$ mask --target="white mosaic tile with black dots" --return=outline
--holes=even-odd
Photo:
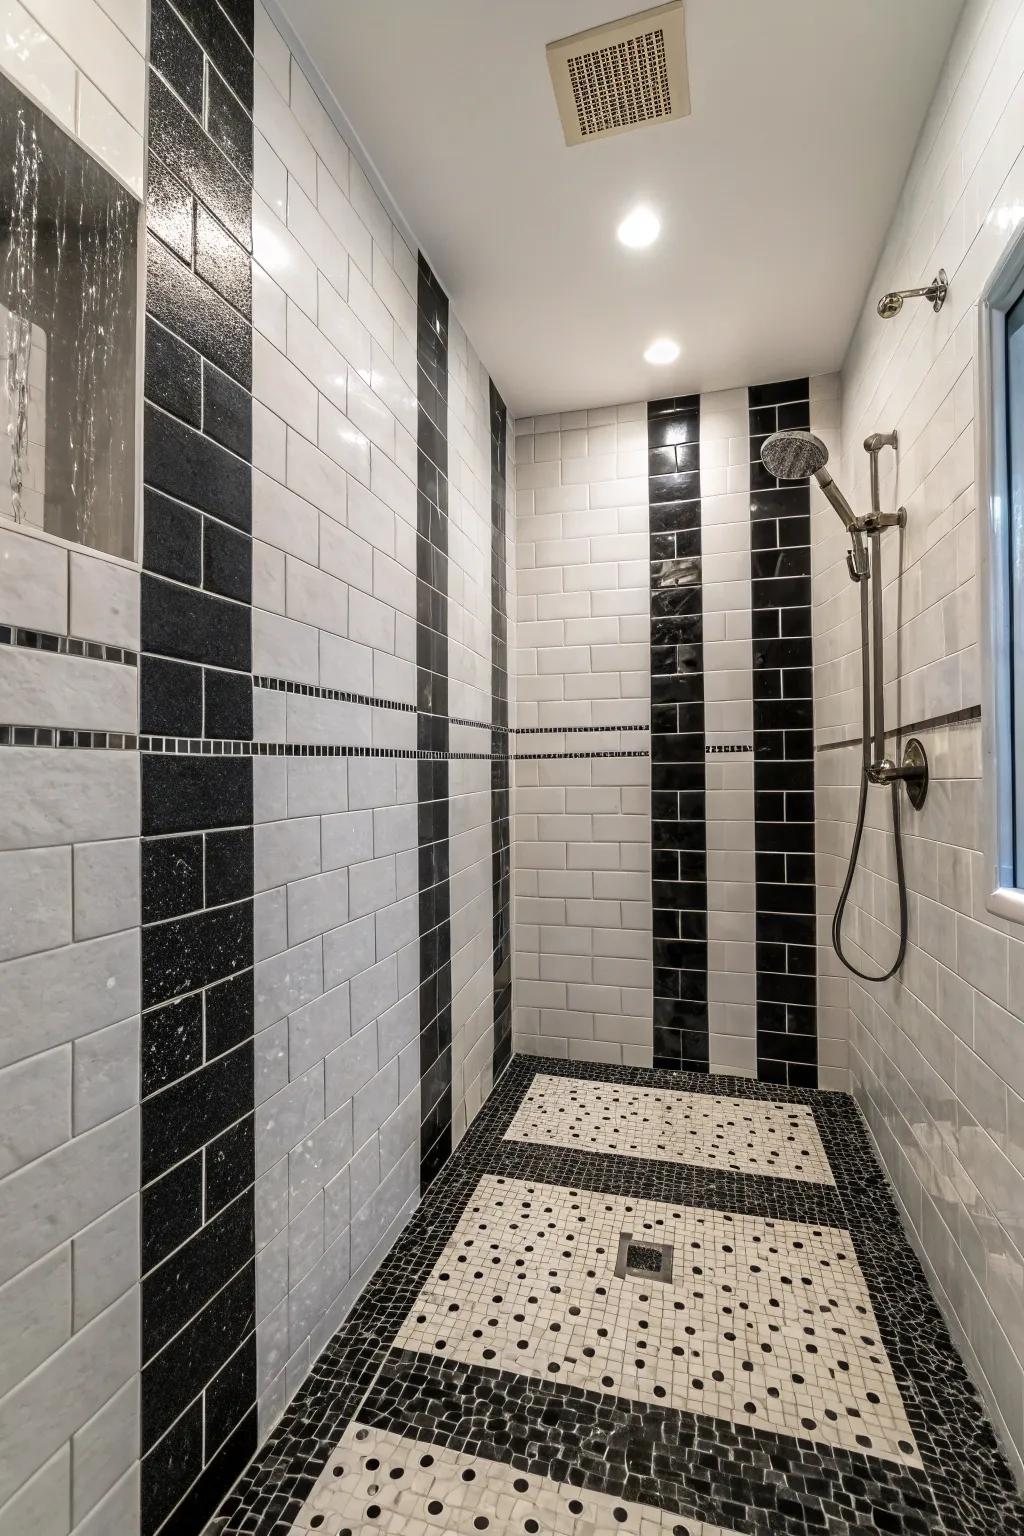
[[[538,1078],[564,1078],[592,1093],[623,1085],[655,1093],[703,1093],[708,1079],[699,1074],[516,1057],[511,1063],[411,1221],[208,1530],[208,1536],[289,1536],[351,1425],[416,1442],[435,1458],[440,1450],[503,1464],[521,1475],[607,1496],[660,1530],[700,1528],[752,1536],[857,1536],[864,1530],[899,1536],[1024,1536],[1024,1505],[904,1231],[855,1106],[846,1095],[720,1077],[715,1085],[724,1099],[807,1109],[813,1120],[835,1182],[745,1172],[505,1137]],[[501,1250],[485,1232],[459,1269],[484,1288],[491,1310],[467,1328],[461,1307],[473,1284],[444,1282],[445,1331],[426,1329],[419,1299],[445,1267],[479,1202],[483,1178],[559,1197],[619,1205],[602,1260],[612,1280],[583,1274],[596,1293],[575,1299],[563,1287],[576,1242],[563,1241],[548,1263],[544,1243],[573,1228],[561,1219],[539,1244],[522,1230],[505,1292]],[[498,1353],[534,1337],[559,1341],[539,1364],[566,1364],[566,1373],[503,1364]],[[689,1249],[657,1225],[666,1210],[706,1245],[725,1230],[732,1255]],[[546,1271],[511,1314],[512,1332],[487,1323],[525,1281],[528,1263]],[[307,1527],[352,1536],[378,1527],[367,1506],[335,1524]],[[581,1385],[570,1371],[598,1371],[598,1344],[613,1384]],[[759,1273],[741,1271],[741,1257],[754,1249]],[[565,1331],[580,1318],[598,1341]],[[662,1296],[661,1328],[652,1328],[654,1296]],[[629,1287],[638,1308],[612,1305]],[[520,1527],[495,1521],[503,1536],[520,1536]],[[409,1328],[431,1334],[425,1341],[404,1339]],[[786,1273],[800,1285],[774,1293]],[[448,1343],[465,1336],[467,1359]],[[538,1326],[527,1320],[558,1301]],[[410,1512],[401,1531],[419,1528]]]
[[[519,1471],[505,1463],[356,1424],[350,1426],[292,1527],[295,1536],[319,1531],[328,1536],[371,1530],[399,1536],[428,1536],[439,1531],[474,1536],[481,1532],[522,1533],[526,1536],[588,1536],[592,1532],[622,1532],[634,1536],[736,1536],[723,1528],[641,1504],[625,1501],[600,1491]]]
[[[566,1077],[538,1074],[505,1133],[505,1139],[733,1171],[833,1184],[833,1176],[809,1107],[802,1105],[705,1093],[682,1092],[611,1083],[583,1082]]]
[[[920,1462],[848,1233],[843,1230],[484,1176],[395,1341],[400,1348],[561,1381],[584,1391],[600,1391],[783,1432],[913,1465]],[[663,1279],[653,1269],[664,1246],[672,1248],[671,1279]],[[637,1257],[619,1279],[620,1249]]]

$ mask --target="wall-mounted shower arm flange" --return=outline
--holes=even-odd
[[[870,782],[880,785],[888,785],[901,782],[905,784],[909,800],[915,810],[920,810],[925,801],[929,780],[928,760],[923,744],[918,738],[909,738],[905,748],[902,763],[899,767],[891,759],[885,758],[870,765],[866,771]]]
[[[936,313],[943,307],[948,291],[948,279],[944,268],[940,268],[937,274],[927,286],[888,292],[877,303],[877,314],[884,319],[892,318],[901,311],[905,298],[922,297],[928,299]]]

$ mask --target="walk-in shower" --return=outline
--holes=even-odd
[[[901,765],[885,755],[881,534],[886,528],[906,526],[905,508],[889,513],[881,511],[877,457],[884,448],[897,449],[897,433],[875,433],[863,445],[870,458],[871,512],[858,518],[827,470],[828,450],[823,440],[806,431],[780,431],[768,437],[762,445],[761,458],[767,470],[779,480],[794,480],[813,476],[848,531],[852,543],[846,561],[851,579],[859,585],[861,632],[862,720],[862,767],[857,814],[849,864],[832,923],[832,943],[838,957],[851,972],[866,981],[887,981],[902,965],[907,947],[908,905],[900,819],[899,786],[904,783],[915,810],[923,806],[928,784],[927,758],[922,745],[915,737],[908,740]],[[873,784],[890,788],[900,920],[899,948],[891,968],[875,976],[860,970],[844,953],[842,937],[843,920],[859,859],[866,817],[868,789]]]

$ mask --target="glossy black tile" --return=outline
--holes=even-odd
[[[152,153],[202,201],[245,249],[251,250],[251,186],[190,113],[182,111],[181,105],[151,70],[150,76],[149,125]],[[217,9],[203,0],[195,1],[205,9]]]
[[[251,530],[251,468],[245,461],[224,449],[216,442],[152,406],[146,405],[144,438],[144,471],[146,484],[176,499],[213,514],[219,519],[245,532]]]
[[[204,528],[203,586],[207,592],[231,598],[247,605],[251,603],[252,585],[252,541],[248,535],[232,529],[212,518],[206,518]]]
[[[145,341],[145,390],[146,398],[194,427],[200,427],[202,419],[202,363],[199,355],[151,318],[147,318]]]
[[[144,1277],[142,1284],[142,1363],[146,1363],[250,1260],[255,1242],[253,1202],[242,1195],[208,1222],[181,1247]]]
[[[206,1456],[208,1461],[237,1426],[240,1417],[244,1418],[250,1404],[255,1401],[257,1371],[256,1340],[254,1332],[243,1343],[206,1388],[204,1396],[205,1406],[204,1431]]]
[[[161,1530],[160,1536],[195,1536],[202,1531],[209,1516],[228,1492],[253,1456],[257,1447],[258,1417],[257,1409],[254,1405],[245,1414],[238,1426],[217,1451],[208,1458],[202,1473],[191,1486]]]
[[[209,738],[231,740],[251,740],[253,735],[252,680],[248,674],[212,670],[207,668],[204,673],[204,734]]]
[[[143,569],[187,584],[198,585],[202,582],[202,517],[198,512],[150,488],[144,491],[143,556]]]
[[[211,287],[151,235],[147,243],[147,311],[161,323],[248,390],[251,386],[251,328],[244,315],[235,310]]]
[[[140,1083],[141,1098],[147,1097],[199,1067],[203,1060],[203,1004],[201,994],[197,993],[143,1013],[141,1022]]]
[[[251,655],[251,608],[247,605],[228,601],[193,588],[172,583],[143,572],[141,587],[141,628],[143,648],[148,654],[240,670],[249,666]]]
[[[253,105],[253,6],[246,0],[185,0],[175,0],[178,10],[216,67],[250,113]],[[240,39],[248,45],[240,47]]]
[[[197,1152],[145,1187],[141,1197],[141,1274],[145,1274],[175,1249],[200,1227],[203,1219],[203,1177],[202,1154]]]
[[[195,242],[195,273],[213,288],[234,308],[251,320],[252,292],[251,260],[248,252],[201,203],[196,209]]]
[[[153,251],[162,249],[160,242],[174,252],[186,266],[191,266],[194,253],[194,195],[152,154],[149,158],[149,184],[147,194],[146,222],[149,238],[147,263],[153,259]],[[171,258],[169,252],[164,252],[165,261],[170,262]]]
[[[251,181],[253,174],[253,128],[252,119],[215,69],[211,68],[208,75],[207,132],[233,163],[246,180]]]
[[[254,976],[250,969],[209,987],[205,993],[206,1059],[210,1060],[252,1036],[254,1027]]]
[[[202,729],[202,673],[199,667],[144,655],[139,660],[140,712],[140,730],[144,733],[163,735],[200,736]]]
[[[150,60],[152,67],[181,99],[185,106],[198,117],[202,116],[204,65],[202,49],[166,0],[151,0],[150,43]]]
[[[141,1110],[142,1132],[142,1176],[145,1185],[182,1159],[189,1156],[252,1110],[253,1047],[250,1041],[145,1101]]]
[[[255,1326],[254,1262],[250,1259],[243,1270],[151,1360],[143,1367],[141,1402],[143,1448],[152,1445],[203,1390]]]
[[[247,391],[213,365],[204,360],[202,373],[203,395],[203,413],[202,428],[206,435],[245,460],[252,461],[252,401]]]
[[[203,884],[203,839],[198,835],[143,840],[141,847],[141,912],[143,925],[196,911],[204,905]]]
[[[252,1188],[255,1174],[254,1116],[248,1115],[205,1146],[203,1153],[204,1165],[205,1217],[208,1221],[221,1209]]]
[[[251,966],[253,962],[252,904],[249,900],[142,927],[142,948],[143,1006],[148,1007],[204,986]]]
[[[144,836],[213,828],[252,824],[252,760],[199,757],[180,757],[143,753],[142,758],[142,831]]]
[[[144,1455],[141,1465],[140,1493],[141,1536],[153,1536],[161,1528],[181,1496],[201,1472],[203,1463],[202,1404],[198,1400],[170,1430],[162,1440]]]
[[[253,896],[253,828],[245,827],[226,831],[206,833],[205,841],[206,906],[211,907]]]

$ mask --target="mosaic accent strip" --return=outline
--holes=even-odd
[[[121,647],[71,636],[33,630],[0,623],[0,645],[37,650],[76,658],[104,661],[134,667],[138,666],[138,654],[134,651]]]
[[[192,5],[161,13],[182,43],[172,54],[157,48],[149,86],[148,237],[139,737],[120,741],[142,755],[141,1250],[141,1536],[198,1536],[257,1444],[254,1234],[253,770],[251,608],[251,269],[253,6],[208,2],[201,17]],[[239,99],[228,131],[210,96],[220,69]]]
[[[612,1084],[581,1083],[561,1077],[538,1074],[505,1134],[506,1139],[710,1168],[750,1175],[759,1174],[831,1184],[834,1180],[810,1110],[802,1106],[665,1090],[625,1088]]]
[[[446,762],[456,760],[483,760],[501,762],[542,759],[647,757],[647,752],[626,750],[532,753],[449,751],[442,752],[414,748],[380,747],[327,743],[275,742],[197,737],[136,736],[124,733],[59,727],[0,724],[0,747],[20,746],[142,751],[212,756],[355,757],[413,759],[425,762]]]
[[[360,1425],[351,1425],[292,1528],[294,1532],[328,1531],[348,1525],[412,1536],[434,1531],[476,1536],[481,1531],[539,1533],[543,1536],[583,1536],[583,1532],[638,1532],[645,1536],[736,1536],[722,1528],[696,1520],[680,1526],[676,1513],[631,1503],[566,1478],[558,1481],[516,1469],[503,1462],[439,1445],[430,1448],[414,1439]]]
[[[779,483],[762,465],[759,454],[765,437],[776,430],[810,428],[809,382],[804,378],[749,388],[751,558],[756,888],[756,1011],[758,1076],[768,1081],[813,1087],[817,1080],[816,899],[814,846],[813,681],[809,480]]]
[[[452,1151],[452,1015],[449,815],[448,622],[448,300],[421,253],[418,276],[417,359],[418,439],[417,450],[417,725],[419,749],[431,755],[418,766],[420,983],[421,1189],[426,1189]]]
[[[553,1376],[583,1392],[606,1391],[634,1402],[655,1402],[916,1466],[921,1465],[899,1393],[878,1336],[870,1301],[847,1231],[486,1176],[396,1339],[399,1348],[537,1377]],[[621,1235],[667,1243],[673,1252],[672,1284],[614,1274]]]
[[[653,949],[653,1051],[655,1066],[709,1070],[707,869],[700,474],[700,396],[651,401],[648,408],[651,604],[651,734]]]
[[[410,1223],[266,1445],[223,1507],[215,1529],[222,1536],[289,1530],[351,1423],[495,1461],[561,1483],[571,1467],[574,1485],[748,1536],[859,1536],[863,1530],[886,1530],[894,1536],[930,1536],[939,1531],[998,1536],[1024,1531],[1024,1507],[902,1228],[856,1108],[848,1096],[725,1078],[717,1080],[724,1096],[804,1106],[812,1112],[836,1182],[829,1186],[506,1141],[504,1136],[538,1072],[583,1082],[698,1093],[707,1083],[702,1075],[515,1057]],[[471,1204],[482,1175],[534,1177],[566,1194],[594,1175],[614,1201],[651,1201],[653,1190],[673,1187],[668,1204],[685,1189],[692,1207],[725,1215],[742,1208],[760,1225],[777,1218],[847,1232],[891,1369],[921,1465],[876,1456],[863,1449],[834,1449],[822,1441],[648,1401],[633,1401],[603,1389],[583,1393],[555,1375],[535,1376],[478,1365],[392,1348],[397,1332]],[[786,1335],[786,1348],[812,1341],[800,1331]],[[626,1229],[645,1247],[649,1236],[635,1223]],[[357,1526],[333,1516],[338,1532]],[[808,1321],[827,1328],[828,1313]]]
[[[496,1079],[509,1063],[512,1047],[512,1013],[510,775],[507,756],[495,755],[491,779],[493,1034],[492,1077]],[[491,646],[492,752],[498,754],[509,731],[509,701],[506,518],[506,471],[508,427],[507,409],[493,382],[489,380],[490,429],[491,541]]]

